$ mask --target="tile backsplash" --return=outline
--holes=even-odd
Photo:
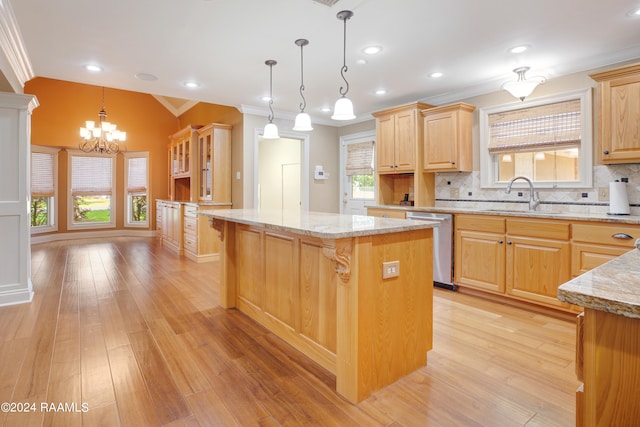
[[[590,213],[598,215],[607,213],[609,209],[609,202],[599,197],[599,189],[605,189],[608,196],[609,183],[622,178],[628,178],[627,193],[631,209],[631,215],[640,215],[640,164],[628,164],[624,165],[598,165],[593,167],[593,188],[587,189],[537,189],[541,202],[536,211],[559,213]],[[493,209],[527,211],[528,207],[529,189],[513,189],[510,194],[506,194],[504,189],[483,189],[480,185],[480,175],[478,171],[468,173],[437,173],[435,181],[436,193],[436,206],[446,208]],[[520,191],[523,196],[517,196]]]

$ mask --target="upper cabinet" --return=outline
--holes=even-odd
[[[205,201],[231,203],[231,125],[213,123],[207,126],[195,125],[190,125],[170,137],[169,154],[169,200],[191,202]]]
[[[473,167],[472,162],[472,114],[475,109],[472,105],[460,103],[422,110],[424,139],[423,154],[423,168],[425,172],[450,171],[471,172]]]
[[[373,113],[376,120],[376,154],[377,172],[381,174],[396,173],[410,173],[415,171],[418,157],[418,143],[422,137],[422,125],[419,119],[419,110],[431,107],[427,104],[421,103],[414,103]]]
[[[197,147],[199,155],[199,201],[226,202],[231,202],[231,125],[217,124],[214,123],[203,127],[197,130]]]
[[[599,148],[598,150],[600,164],[640,163],[640,64],[627,66],[590,75],[598,84],[597,100]]]

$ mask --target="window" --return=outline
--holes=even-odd
[[[108,156],[96,154],[70,152],[69,185],[71,192],[69,199],[69,229],[115,227],[115,155]]]
[[[539,188],[587,188],[592,186],[592,173],[591,90],[547,98],[529,103],[517,109],[501,107],[480,110],[481,156],[481,179],[482,187],[496,188],[503,187],[514,176],[528,176]]]
[[[58,149],[33,145],[31,148],[31,193],[30,208],[31,234],[47,232],[57,231],[57,177]]]
[[[347,146],[347,158],[345,168],[347,178],[350,182],[350,199],[371,200],[375,200],[374,181],[374,143],[371,141],[367,142],[352,143]]]
[[[125,220],[127,226],[140,227],[148,227],[148,153],[125,153],[125,197],[126,215]]]

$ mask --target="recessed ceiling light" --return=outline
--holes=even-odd
[[[329,107],[322,107],[321,110],[323,112],[328,113],[326,112],[331,112],[331,108]]]
[[[434,72],[428,75],[430,76],[428,77],[433,78],[439,78],[443,76],[443,73],[441,72]]]
[[[358,65],[363,65],[367,64],[367,61],[364,59],[360,59],[356,60],[356,62]]]
[[[627,13],[628,16],[633,17],[640,17],[640,7],[637,8],[632,10]]]
[[[193,89],[200,87],[200,85],[198,82],[192,81],[188,81],[184,83],[184,86],[188,88]]]
[[[379,53],[382,51],[382,47],[381,46],[373,45],[372,46],[368,46],[363,49],[363,53],[367,54],[368,55],[374,55]]]
[[[526,51],[529,49],[529,46],[525,45],[518,45],[520,46],[516,46],[509,49],[509,52],[512,53],[516,54],[525,52]]]
[[[158,79],[158,77],[152,74],[146,73],[137,73],[136,75],[135,73],[135,78],[145,81],[154,81]]]
[[[375,91],[375,94],[378,95],[384,95],[388,92],[384,89],[379,89]]]
[[[271,97],[269,96],[262,96],[260,99],[265,102],[269,102],[271,99]]]
[[[93,64],[89,64],[85,66],[85,68],[86,70],[92,72],[99,72],[103,71],[103,68],[100,66]]]

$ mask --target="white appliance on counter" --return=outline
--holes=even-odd
[[[448,214],[408,211],[405,217],[410,220],[437,221],[441,224],[433,229],[433,240],[434,244],[433,253],[433,278],[434,286],[440,287],[456,291],[456,287],[452,280],[453,254],[452,214]]]

